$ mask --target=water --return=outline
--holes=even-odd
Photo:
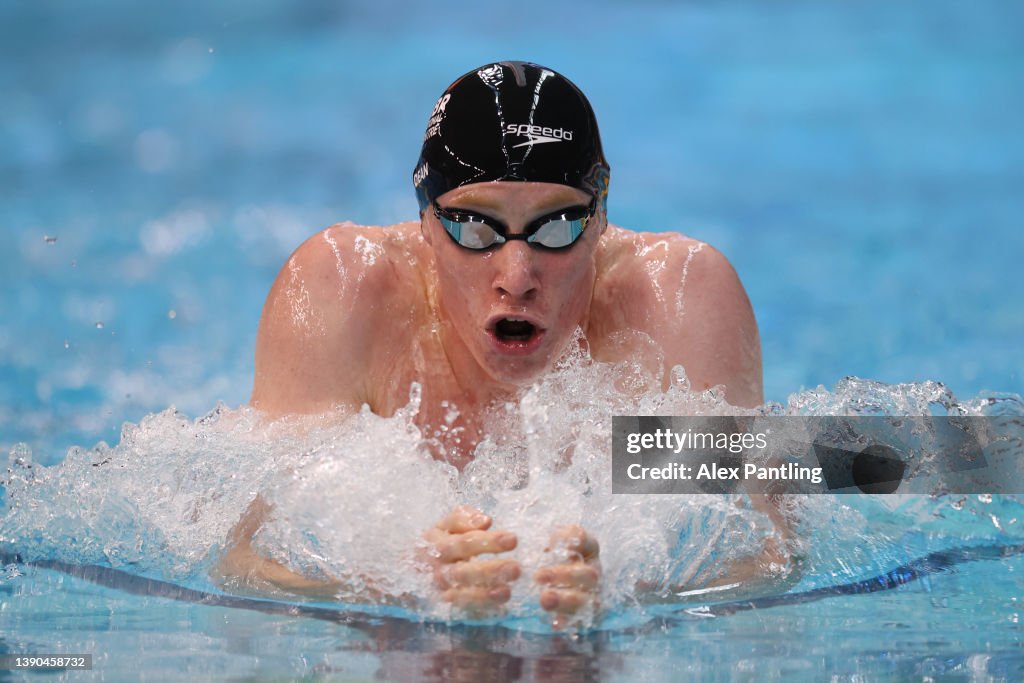
[[[119,657],[146,648],[153,672],[187,670],[194,675],[375,675],[410,679],[509,668],[507,680],[540,678],[550,668],[615,680],[657,679],[667,665],[704,675],[728,669],[741,676],[808,674],[823,670],[875,677],[971,672],[1012,678],[1024,668],[1019,652],[1018,591],[1024,508],[1018,495],[805,496],[792,498],[800,568],[795,581],[770,576],[730,592],[700,593],[674,603],[644,599],[634,585],[702,584],[776,533],[768,520],[726,495],[686,496],[612,495],[607,415],[617,413],[733,413],[714,393],[691,394],[681,373],[668,392],[623,393],[616,389],[638,379],[636,366],[592,364],[583,356],[569,359],[549,378],[495,416],[512,433],[507,442],[486,442],[463,474],[435,458],[412,422],[419,395],[391,419],[364,412],[347,419],[325,416],[265,425],[248,409],[219,408],[194,421],[170,409],[125,427],[118,445],[72,450],[58,466],[36,466],[27,447],[12,451],[0,542],[9,562],[1,589],[9,595],[6,646],[16,652],[41,646],[101,654],[102,671],[123,671]],[[413,560],[425,522],[443,516],[458,501],[480,506],[523,539],[517,553],[527,578],[547,560],[544,531],[564,522],[579,523],[601,540],[606,617],[599,625],[574,636],[553,634],[529,578],[519,580],[505,615],[467,624],[434,600],[428,577]],[[275,509],[253,542],[260,551],[308,574],[325,573],[343,580],[340,603],[300,603],[282,593],[258,603],[227,597],[211,573],[231,527],[257,490]],[[751,413],[793,414],[997,414],[1014,420],[1018,451],[1024,434],[1024,401],[959,401],[937,383],[891,387],[850,380],[833,393],[807,392]],[[403,598],[404,607],[376,607],[357,604],[362,578],[372,576],[376,589]],[[780,605],[769,599],[750,611],[751,597],[783,594]],[[568,465],[554,444],[571,444],[574,456]],[[280,639],[267,647],[268,631]]]
[[[1024,671],[1019,650],[1019,598],[997,597],[1013,594],[1023,567],[1019,559],[1004,562],[997,573],[981,563],[894,592],[832,599],[813,604],[742,613],[726,618],[687,618],[647,631],[597,633],[576,640],[485,628],[442,629],[391,622],[351,627],[314,619],[127,596],[45,570],[34,570],[20,580],[28,586],[19,597],[24,607],[12,621],[23,643],[61,644],[63,652],[97,652],[96,670],[124,671],[130,666],[155,678],[170,669],[187,678],[263,676],[267,678],[330,677],[343,680],[545,680],[673,680],[696,676],[745,680],[815,679],[824,670],[843,680],[1018,680]],[[992,590],[978,592],[977,583],[986,582]]]
[[[492,59],[522,58],[550,64],[578,82],[595,103],[612,169],[611,220],[632,229],[680,229],[723,250],[746,283],[761,327],[767,398],[791,414],[1020,412],[1011,395],[1023,393],[1024,281],[1018,275],[1022,169],[1020,7],[1010,2],[864,3],[838,8],[796,0],[778,3],[519,4],[515,14],[499,8],[256,2],[145,8],[119,1],[79,8],[44,2],[0,8],[0,237],[0,451],[34,467],[13,466],[0,533],[23,558],[102,565],[200,590],[218,590],[207,574],[233,521],[255,491],[264,491],[286,513],[258,539],[265,549],[310,570],[321,555],[333,572],[388,574],[392,590],[426,595],[417,575],[384,571],[416,540],[419,528],[459,499],[483,505],[520,531],[558,516],[601,532],[610,614],[604,628],[575,639],[550,635],[526,587],[499,625],[452,628],[406,621],[444,617],[425,605],[356,629],[329,620],[178,602],[101,586],[40,565],[7,565],[0,573],[0,650],[92,652],[98,677],[134,678],[144,664],[149,678],[276,676],[455,678],[657,680],[690,674],[716,678],[962,679],[1021,679],[1018,556],[959,564],[889,591],[711,617],[661,615],[655,607],[633,605],[622,578],[638,570],[661,576],[699,566],[696,547],[676,553],[664,528],[692,528],[694,538],[718,536],[715,559],[771,533],[757,519],[714,502],[636,499],[585,491],[610,475],[600,459],[606,415],[637,409],[636,400],[593,389],[627,368],[579,368],[537,389],[510,412],[526,451],[487,446],[463,478],[427,459],[405,415],[315,425],[310,437],[256,426],[243,405],[251,385],[253,341],[263,299],[282,261],[308,234],[339,219],[385,224],[415,215],[410,176],[429,106],[452,77]],[[865,579],[938,550],[1020,543],[1019,501],[1010,496],[840,500],[821,496],[804,502],[801,542],[807,566],[790,594]],[[522,473],[552,468],[547,446],[570,439],[583,454],[575,468],[519,483]],[[721,408],[713,399],[652,393],[641,398],[652,413]],[[384,484],[378,476],[383,443],[401,472]],[[539,563],[541,548],[524,544],[524,563]],[[389,519],[389,533],[376,535],[375,519]]]

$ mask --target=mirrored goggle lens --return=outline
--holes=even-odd
[[[505,242],[504,238],[485,222],[469,218],[457,221],[449,219],[443,216],[438,216],[442,225],[450,236],[460,245],[467,248],[481,250]]]
[[[587,221],[585,217],[576,219],[562,218],[549,220],[539,227],[527,240],[530,244],[536,244],[551,249],[558,249],[566,247],[572,244],[582,235]]]

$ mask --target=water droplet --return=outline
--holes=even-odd
[[[214,48],[210,47],[208,50],[209,53],[212,54],[214,53]]]
[[[65,349],[69,349],[70,348],[70,344],[68,340],[64,340],[64,341],[63,345]]]
[[[18,467],[23,468],[30,468],[32,465],[32,452],[30,447],[25,443],[17,443],[11,449],[8,454],[8,468]]]
[[[8,582],[24,575],[17,564],[12,563],[5,566],[0,569],[0,584]]]
[[[77,260],[73,259],[70,263],[71,267],[77,267]]]
[[[56,243],[58,238],[56,236],[44,235],[44,239],[45,243],[50,244],[54,244]]]
[[[175,309],[170,309],[167,314],[168,318],[172,320],[176,318],[177,314]]]
[[[101,321],[97,321],[95,324],[95,328],[98,329],[103,329],[105,324]]]

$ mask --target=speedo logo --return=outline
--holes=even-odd
[[[545,127],[527,124],[508,124],[504,132],[508,135],[517,135],[529,137],[527,141],[513,146],[513,148],[529,145],[566,141],[571,141],[573,138],[573,131],[565,129]]]

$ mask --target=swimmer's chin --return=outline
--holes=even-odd
[[[509,398],[522,393],[542,381],[553,372],[553,363],[543,358],[537,358],[535,362],[526,362],[534,359],[518,357],[509,359],[500,359],[490,365],[488,374],[492,380],[510,394]]]

